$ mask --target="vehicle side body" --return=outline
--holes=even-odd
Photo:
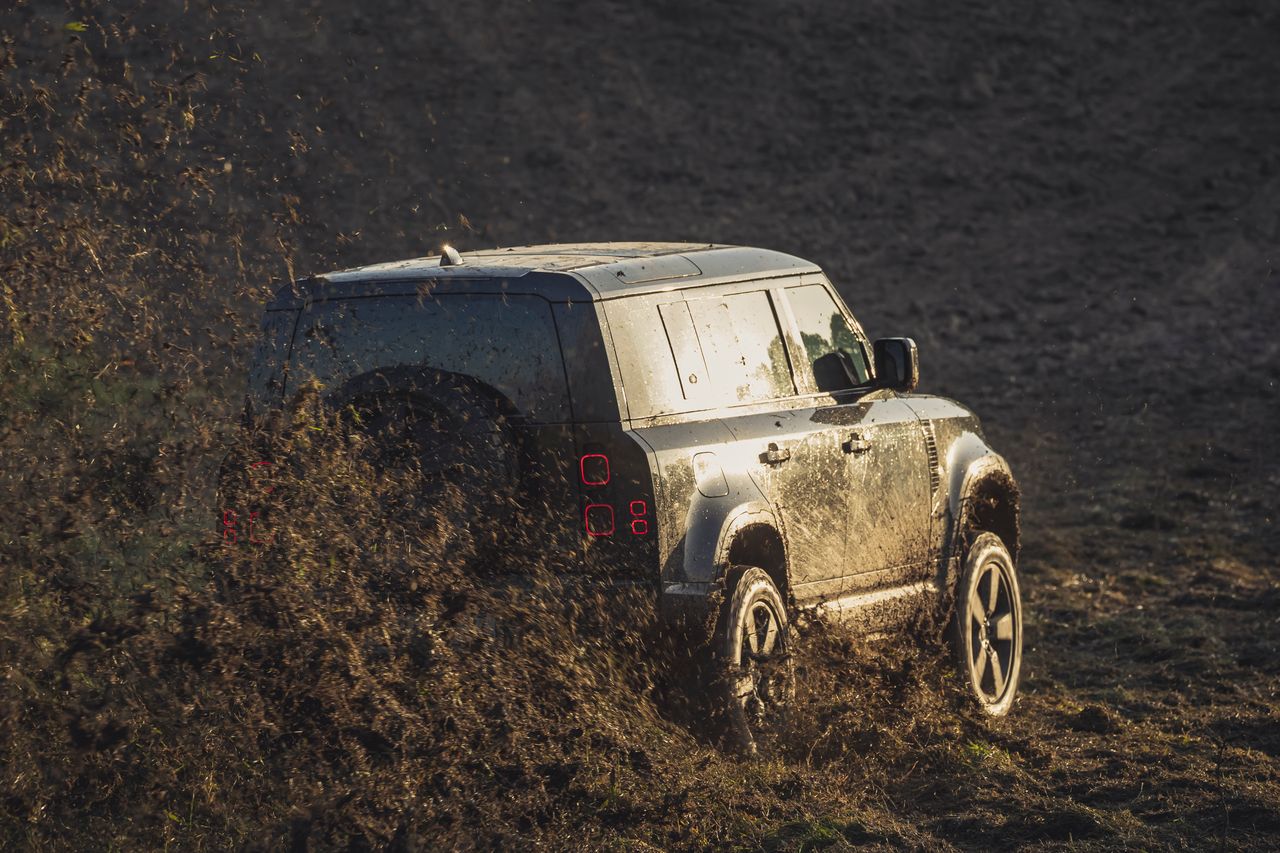
[[[280,406],[309,381],[337,402],[346,388],[418,373],[462,374],[489,394],[513,427],[521,454],[521,511],[509,521],[513,538],[535,548],[560,570],[598,581],[652,584],[666,616],[699,621],[711,611],[728,567],[743,564],[764,569],[793,607],[826,607],[875,628],[952,589],[968,537],[982,530],[996,533],[1016,560],[1019,531],[1018,489],[1008,465],[987,443],[976,415],[955,401],[906,391],[878,377],[871,343],[822,270],[805,260],[762,249],[689,244],[592,244],[527,247],[467,253],[463,262],[443,266],[436,257],[360,268],[301,280],[283,288],[267,312],[264,341],[250,378],[249,417]],[[831,376],[833,349],[849,382]]]

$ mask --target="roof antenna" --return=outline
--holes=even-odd
[[[460,253],[454,248],[446,244],[441,248],[441,256],[439,264],[442,267],[464,265],[465,263]]]

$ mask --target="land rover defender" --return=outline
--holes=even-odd
[[[799,608],[823,608],[873,630],[884,630],[927,607],[947,606],[961,679],[977,705],[992,715],[1006,714],[1015,699],[1020,673],[1022,626],[1016,563],[1019,547],[1019,492],[1006,461],[988,446],[976,415],[952,400],[917,393],[917,348],[909,338],[869,339],[820,268],[794,256],[762,249],[716,245],[611,243],[515,247],[380,264],[309,277],[284,286],[266,311],[263,340],[252,365],[246,415],[250,420],[276,409],[307,382],[332,404],[359,410],[363,427],[409,438],[421,465],[463,485],[473,503],[468,522],[518,531],[560,570],[603,583],[649,583],[672,630],[706,626],[718,675],[712,686],[743,749],[753,750],[752,732],[791,695],[789,620]]]

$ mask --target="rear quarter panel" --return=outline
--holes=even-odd
[[[734,519],[743,514],[771,514],[768,503],[750,476],[749,460],[721,420],[711,420],[648,426],[635,430],[635,435],[650,448],[658,474],[658,504],[660,577],[664,584],[710,584],[717,580],[725,536]]]

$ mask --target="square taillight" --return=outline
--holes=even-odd
[[[584,455],[580,458],[580,473],[583,484],[591,486],[602,486],[608,484],[610,477],[609,461],[605,455],[593,453]]]
[[[614,533],[615,523],[613,506],[606,504],[590,504],[586,506],[584,515],[585,521],[585,529],[588,535],[598,537],[609,536]]]

